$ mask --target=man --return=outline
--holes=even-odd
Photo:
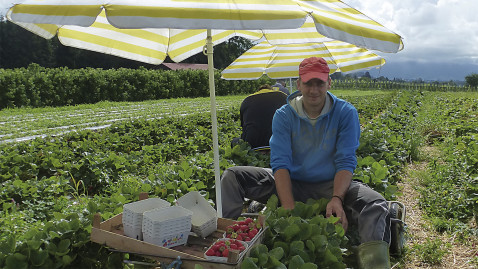
[[[326,208],[326,217],[337,216],[344,229],[347,229],[349,220],[357,224],[361,243],[358,248],[359,266],[363,268],[390,268],[388,249],[390,241],[390,219],[386,200],[378,193],[360,182],[352,181],[353,172],[357,163],[355,152],[359,145],[360,127],[357,110],[349,103],[336,97],[329,92],[331,84],[328,65],[323,58],[312,57],[303,60],[299,66],[299,79],[297,83],[298,91],[288,97],[288,104],[280,108],[274,115],[270,142],[271,154],[271,169],[254,167],[235,167],[227,169],[223,175],[221,185],[223,201],[223,216],[227,218],[237,218],[241,213],[244,198],[266,203],[271,194],[277,194],[282,207],[293,210],[295,201],[306,202],[308,198],[316,199],[325,198],[330,200]]]
[[[272,89],[281,91],[282,92],[286,94],[287,95],[289,95],[289,91],[286,87],[286,82],[283,80],[278,80],[272,87]]]
[[[267,84],[261,86],[258,91],[246,97],[243,101],[240,108],[240,117],[242,130],[241,139],[249,143],[252,148],[269,148],[269,141],[272,134],[272,119],[276,110],[287,103],[287,96],[283,93],[273,89]]]

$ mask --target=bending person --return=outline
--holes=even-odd
[[[261,86],[258,91],[246,97],[241,104],[240,111],[240,118],[242,130],[241,139],[249,143],[252,148],[260,148],[262,147],[269,148],[269,141],[272,134],[272,120],[276,110],[287,103],[287,96],[279,90],[274,90],[267,84]],[[236,143],[238,139],[234,139],[232,144]]]

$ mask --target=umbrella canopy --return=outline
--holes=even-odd
[[[303,59],[311,57],[323,57],[328,63],[331,73],[338,72],[346,73],[380,67],[385,64],[385,60],[381,57],[370,51],[341,41],[328,41],[320,43],[293,44],[285,45],[271,45],[267,41],[263,41],[247,51],[238,58],[222,72],[222,78],[229,80],[248,80],[257,79],[265,74],[271,78],[277,79],[284,78],[296,78],[299,76],[298,69],[300,63]]]
[[[347,42],[358,46],[385,52],[397,52],[403,48],[401,37],[363,14],[340,1],[318,0],[240,0],[218,0],[214,1],[198,0],[145,0],[141,1],[125,0],[85,0],[81,1],[69,0],[27,0],[20,4],[13,6],[7,16],[13,21],[30,23],[53,24],[59,28],[64,25],[91,26],[104,9],[108,22],[116,28],[127,29],[162,28],[192,29],[252,30],[271,29],[295,29],[301,26],[307,17],[312,17],[315,31],[327,37]],[[286,40],[280,38],[272,43],[282,42],[291,43],[306,43],[303,35],[297,35]],[[268,40],[273,40],[274,32],[269,32]]]
[[[307,16],[312,16],[317,31],[328,37],[352,43],[361,46],[386,52],[397,52],[403,48],[401,37],[354,9],[339,1],[316,0],[171,0],[108,0],[28,0],[14,6],[7,12],[7,18],[13,22],[30,23],[24,27],[33,31],[38,28],[44,34],[60,33],[59,29],[66,26],[75,26],[88,27],[95,23],[103,10],[109,24],[120,29],[133,29],[144,31],[140,36],[126,34],[123,40],[97,46],[112,47],[107,53],[132,59],[134,54],[143,54],[141,46],[134,48],[135,53],[130,53],[130,47],[135,47],[146,39],[147,47],[167,53],[172,50],[160,45],[169,44],[169,40],[162,40],[161,35],[151,34],[150,29],[166,28],[179,29],[207,29],[206,48],[208,58],[214,159],[216,186],[216,204],[219,217],[222,214],[220,184],[218,143],[213,63],[213,41],[211,29],[228,30],[294,29],[299,27],[304,23]],[[117,36],[131,32],[119,31]],[[138,57],[137,61],[144,61],[144,57]]]
[[[25,23],[13,21],[16,24],[26,29],[47,39],[51,39],[56,35],[63,45],[109,54],[133,60],[155,65],[161,64],[168,55],[174,62],[180,62],[198,53],[202,52],[206,44],[207,30],[203,29],[186,30],[182,29],[155,28],[135,29],[120,29],[113,26],[109,23],[104,10],[97,16],[95,21],[92,25],[87,27],[72,25],[65,25],[61,27],[50,24],[41,24]],[[217,45],[235,36],[240,36],[253,41],[260,39],[263,35],[260,31],[242,30],[211,30],[211,36],[213,45]]]

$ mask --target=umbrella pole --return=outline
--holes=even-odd
[[[217,216],[222,218],[222,204],[221,189],[220,180],[219,157],[218,137],[217,126],[217,116],[216,112],[215,89],[215,84],[213,56],[213,47],[211,31],[209,28],[207,31],[207,38],[206,43],[208,64],[209,80],[210,97],[212,129],[213,142],[214,164],[215,185],[216,193],[216,202]]]

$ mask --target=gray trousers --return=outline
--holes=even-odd
[[[344,200],[344,208],[349,223],[357,225],[361,243],[380,240],[390,243],[390,225],[391,225],[387,202],[383,196],[366,185],[360,182],[352,181]],[[272,194],[277,194],[275,187],[274,177],[270,168],[264,168],[248,166],[238,166],[227,169],[223,174],[221,178],[222,204],[223,217],[233,219],[237,219],[242,212],[244,202],[246,198],[260,202],[265,204]],[[331,199],[333,192],[333,181],[329,181],[317,183],[312,183],[292,180],[292,191],[295,201],[306,202],[308,198],[315,199],[321,199],[319,198]]]

